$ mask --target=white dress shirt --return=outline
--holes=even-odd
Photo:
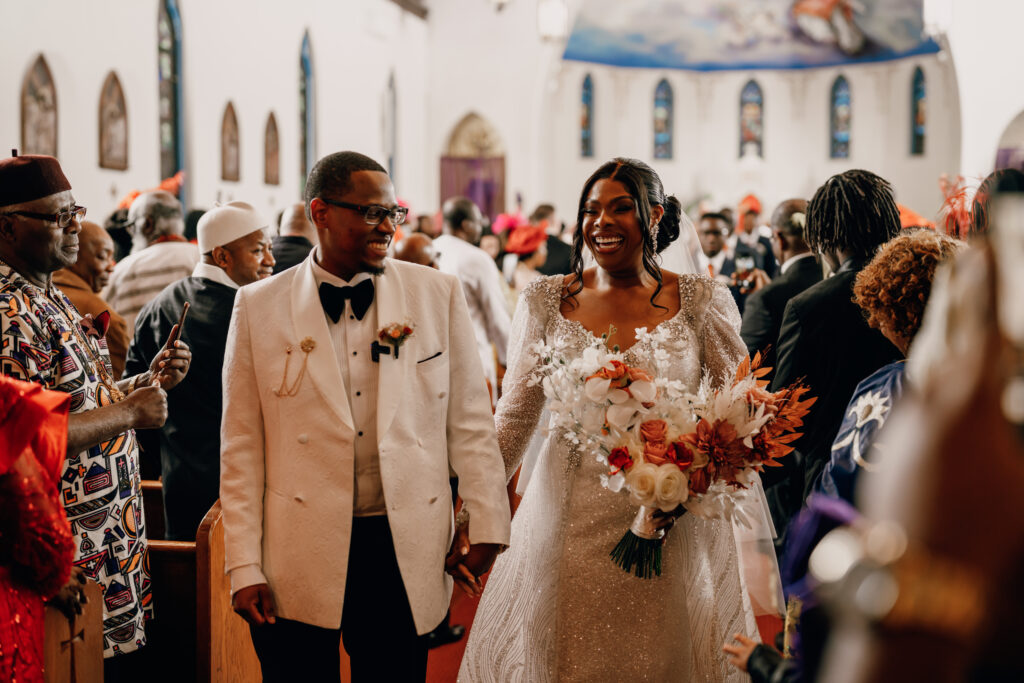
[[[357,430],[354,445],[355,492],[353,502],[353,515],[357,517],[386,515],[386,507],[380,473],[377,432],[378,365],[371,360],[371,345],[376,341],[378,328],[375,299],[360,321],[355,316],[349,299],[337,324],[325,314],[349,403],[354,424]],[[338,287],[353,286],[367,279],[373,280],[376,289],[376,278],[368,273],[358,273],[349,282],[326,271],[312,258],[312,267],[317,286],[324,282]]]
[[[784,274],[799,260],[807,258],[813,258],[814,254],[810,252],[806,252],[793,257],[792,257],[780,266],[780,274]]]
[[[497,352],[498,363],[505,366],[508,340],[511,326],[511,321],[501,287],[502,276],[493,260],[481,249],[457,237],[450,235],[441,235],[433,241],[440,271],[456,276],[462,285],[474,330],[485,376],[492,386],[492,396],[497,396],[496,373],[492,343]]]
[[[714,256],[709,258],[702,251],[700,254],[700,265],[702,269],[701,274],[707,274],[709,264],[713,270],[712,277],[716,277],[720,274],[727,256],[727,251],[724,249]]]

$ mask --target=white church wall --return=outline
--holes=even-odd
[[[357,149],[385,163],[382,109],[389,76],[394,71],[398,90],[397,163],[398,194],[416,206],[433,207],[437,199],[426,191],[426,99],[428,55],[427,24],[386,0],[338,3],[331,0],[313,0],[302,3],[178,0],[182,21],[185,148],[189,207],[210,208],[216,200],[246,199],[272,219],[287,204],[300,200],[299,58],[303,33],[308,27],[313,55],[317,156],[343,149]],[[31,3],[1,3],[0,24],[12,28],[11,36],[0,44],[0,93],[0,138],[17,147],[20,136],[20,89],[25,72],[41,51],[48,61],[56,84],[58,104],[58,155],[75,189],[76,199],[90,208],[90,217],[102,221],[126,192],[159,184],[157,33],[158,0],[105,0],[102,5],[64,0],[37,0]],[[128,104],[129,166],[125,172],[98,168],[98,105],[101,83],[110,69],[118,71]],[[240,135],[240,181],[221,181],[220,138],[222,116],[228,100],[234,103]],[[264,130],[269,112],[274,111],[279,131],[280,186],[264,184]],[[84,26],[81,40],[54,39],[54,32]]]
[[[899,201],[925,215],[935,215],[943,200],[937,182],[941,173],[956,174],[959,168],[959,113],[956,105],[955,82],[947,59],[930,56],[877,65],[781,72],[775,71],[697,73],[621,68],[571,62],[563,63],[551,107],[555,142],[547,156],[563,218],[571,221],[585,178],[603,162],[615,156],[635,156],[652,164],[662,177],[666,187],[685,203],[705,197],[710,207],[733,206],[748,192],[759,196],[768,211],[781,200],[793,196],[809,197],[828,176],[852,168],[867,168],[892,181]],[[764,98],[763,159],[739,158],[739,95],[745,83],[753,77],[761,87]],[[840,72],[849,80],[853,102],[850,158],[830,160],[829,107],[832,84]],[[672,84],[674,96],[674,159],[653,160],[653,91],[662,77]],[[911,77],[918,64],[925,71],[928,91],[928,135],[925,155],[910,155]],[[595,91],[595,157],[582,159],[579,150],[580,86],[587,73],[592,75]]]

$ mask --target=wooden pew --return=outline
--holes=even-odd
[[[72,622],[54,607],[46,607],[44,633],[44,680],[48,683],[103,683],[103,656],[102,623],[103,596],[98,584],[90,580],[86,583],[85,592],[87,603],[83,605],[83,613]]]
[[[146,623],[147,645],[131,657],[133,673],[137,673],[141,680],[160,680],[238,683],[261,680],[259,665],[246,624],[230,607],[230,583],[224,572],[224,541],[221,509],[219,500],[205,516],[194,543],[164,540],[149,536],[149,562],[153,593],[154,619]],[[160,498],[159,487],[144,487],[144,496]]]

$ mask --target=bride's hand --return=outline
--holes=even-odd
[[[667,534],[673,526],[678,518],[682,516],[687,511],[682,505],[678,505],[674,510],[667,512],[659,510],[654,512],[653,516],[656,522],[656,527],[665,531],[667,538]]]

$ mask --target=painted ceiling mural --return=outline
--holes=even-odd
[[[672,68],[705,71],[736,69],[795,69],[889,60],[939,51],[939,46],[923,33],[922,0],[585,0],[566,47],[564,59],[630,67]]]

